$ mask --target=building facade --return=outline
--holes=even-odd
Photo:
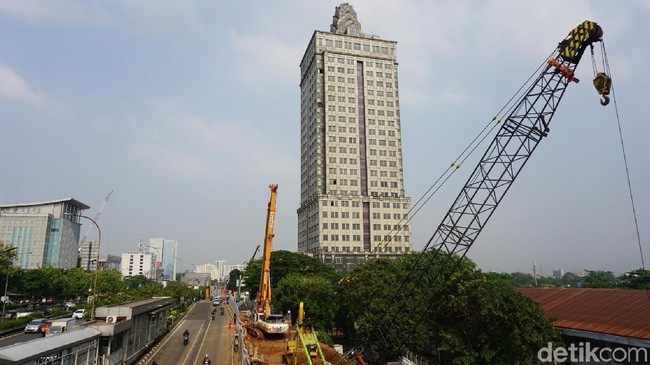
[[[88,206],[72,198],[58,200],[32,203],[8,204],[0,205],[0,241],[16,248],[16,259],[14,264],[22,269],[35,269],[45,267],[55,267],[65,269],[77,267],[78,247],[81,225],[79,216]]]
[[[111,255],[110,254],[99,258],[99,269],[102,270],[114,270],[121,271],[121,256]]]
[[[79,260],[80,262],[79,267],[87,271],[95,271],[96,265],[95,261],[98,257],[99,253],[99,246],[97,241],[85,241],[81,243],[79,250]]]
[[[236,269],[243,272],[246,266],[242,264],[234,264],[228,265],[226,260],[217,260],[214,265],[211,263],[196,265],[195,270],[196,273],[203,273],[210,274],[212,279],[224,282],[228,282],[230,272]]]
[[[178,247],[178,243],[176,240],[161,238],[150,238],[148,246],[150,252],[155,255],[156,269],[160,274],[162,280],[175,280],[177,270],[176,269],[176,262]]]
[[[121,263],[121,272],[122,276],[136,276],[141,275],[150,279],[156,280],[155,257],[151,252],[135,251],[127,252],[122,254]]]
[[[363,34],[354,9],[347,3],[336,8],[330,32],[315,31],[300,63],[301,77],[301,197],[298,211],[298,251],[310,254],[333,266],[338,271],[347,271],[370,256],[398,257],[412,250],[411,231],[409,224],[410,198],[405,195],[402,158],[396,42],[380,39],[376,36]]]

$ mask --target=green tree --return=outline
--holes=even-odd
[[[517,287],[534,287],[536,283],[535,284],[535,279],[533,275],[528,273],[527,273],[516,272],[508,274],[510,275],[511,282]]]
[[[545,317],[538,305],[528,298],[520,294],[511,283],[501,278],[475,271],[447,285],[451,292],[440,301],[439,310],[432,316],[429,328],[432,335],[429,340],[436,344],[444,364],[534,364],[538,362],[536,355],[538,350],[549,342],[560,343],[559,333]]]
[[[273,251],[270,260],[270,280],[272,288],[276,288],[280,280],[291,273],[295,273],[303,275],[316,275],[334,282],[340,277],[333,269],[318,260],[304,254],[281,250],[279,251]],[[262,259],[257,260],[251,260],[247,265],[244,271],[245,281],[253,299],[259,290],[262,264]]]
[[[234,269],[229,273],[229,277],[228,282],[226,286],[226,288],[232,291],[233,293],[239,290],[238,287],[239,280],[243,273],[239,270],[238,269]]]
[[[588,273],[584,281],[585,287],[592,288],[611,288],[616,287],[616,279],[611,271],[592,271],[586,270]]]
[[[619,281],[621,286],[626,288],[635,289],[650,289],[650,271],[640,268],[624,274],[619,277]]]
[[[306,318],[305,322],[307,322],[314,328],[320,330],[329,330],[333,328],[335,324],[335,320],[338,309],[338,304],[335,299],[335,291],[334,284],[325,278],[314,275],[303,275],[295,273],[291,273],[281,279],[276,289],[274,289],[274,295],[273,302],[275,309],[280,309],[283,314],[290,310],[292,314],[292,319],[295,320],[297,316],[300,302],[304,303]]]
[[[569,272],[568,272],[563,275],[563,276],[561,280],[562,282],[562,286],[575,288],[579,286],[578,282],[579,284],[583,281],[580,277],[573,273]]]
[[[90,273],[93,276],[92,281],[97,280],[96,288],[97,292],[96,294],[98,298],[97,303],[98,306],[116,304],[129,300],[123,296],[125,285],[122,280],[121,273],[116,270],[100,270],[95,277],[95,273]],[[144,292],[138,295],[146,295]]]
[[[397,264],[379,260],[368,263],[356,269],[352,274],[341,281],[341,318],[347,331],[356,335],[358,341],[365,344],[365,348],[377,350],[388,358],[403,353],[407,348],[422,354],[432,354],[430,349],[435,348],[444,364],[527,364],[536,362],[537,350],[549,342],[559,341],[558,334],[536,304],[517,292],[511,281],[498,274],[485,274],[476,269],[475,264],[469,260],[434,252],[424,252],[421,257],[417,254],[407,255]]]
[[[49,267],[30,270],[25,270],[16,278],[21,281],[13,283],[33,302],[45,298],[53,298],[62,299],[65,284],[64,275],[64,271],[61,269]]]
[[[377,259],[356,267],[352,272],[339,281],[340,286],[337,298],[340,308],[337,318],[337,327],[342,329],[349,340],[364,343],[373,346],[377,344],[375,339],[377,334],[376,328],[380,327],[387,316],[386,312],[395,302],[395,291],[399,286],[400,275],[397,266],[386,260]]]
[[[74,268],[67,271],[63,277],[64,285],[63,291],[62,293],[63,299],[72,299],[80,297],[84,297],[88,295],[88,291],[91,286],[92,275],[86,272],[80,268]]]

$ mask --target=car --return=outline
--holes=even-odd
[[[77,306],[76,305],[74,302],[67,302],[63,303],[64,308],[67,309],[73,308]]]
[[[72,318],[82,319],[83,318],[85,313],[85,309],[79,309],[75,311],[74,311],[72,315]]]
[[[26,326],[24,330],[25,333],[40,333],[42,329],[43,326],[47,320],[47,319],[43,318],[39,318],[41,319],[35,319],[29,322]]]

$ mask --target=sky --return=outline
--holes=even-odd
[[[247,262],[263,239],[270,183],[279,184],[273,250],[297,250],[297,211],[300,199],[300,61],[314,30],[329,31],[338,1],[196,1],[188,0],[92,1],[0,0],[0,203],[47,201],[72,197],[92,207],[84,213],[92,218],[110,190],[115,190],[98,221],[102,231],[102,256],[137,249],[139,242],[157,236],[178,240],[181,269],[222,259],[232,264]],[[549,274],[556,267],[569,271],[604,270],[622,273],[642,266],[617,121],[621,124],[644,258],[650,259],[650,144],[649,72],[650,58],[650,2],[503,0],[481,1],[365,0],[352,2],[363,32],[397,42],[404,170],[406,193],[415,203],[444,170],[575,26],[588,19],[602,25],[616,102],[602,108],[592,82],[593,70],[587,53],[575,74],[582,82],[570,85],[551,123],[550,136],[542,141],[468,254],[483,270],[502,272],[532,272],[535,261],[538,273]],[[423,249],[481,156],[475,154],[412,220],[414,249]]]

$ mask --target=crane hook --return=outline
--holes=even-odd
[[[602,97],[600,104],[604,106],[608,105],[610,100],[608,96],[611,90],[612,82],[611,77],[603,72],[598,72],[596,76],[593,81],[595,87],[597,91]]]
[[[609,104],[610,100],[610,98],[606,95],[602,95],[602,98],[600,102],[602,106],[605,106]]]

